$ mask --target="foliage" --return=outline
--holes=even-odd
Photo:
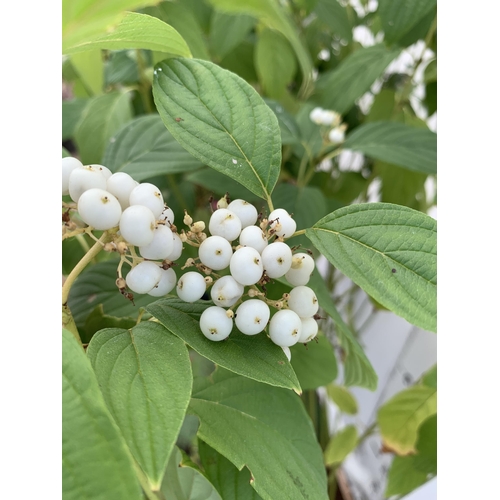
[[[427,213],[435,201],[426,197],[424,186],[436,178],[436,135],[424,122],[436,109],[436,1],[380,0],[378,9],[370,14],[338,0],[282,2],[275,0],[171,0],[167,1],[63,0],[63,80],[72,93],[62,104],[63,156],[78,157],[84,165],[101,165],[157,186],[175,215],[175,231],[181,232],[183,213],[206,226],[218,197],[245,198],[265,217],[277,207],[292,213],[298,229],[285,239],[295,252],[308,250],[315,259],[322,255],[330,262],[329,276],[314,271],[308,282],[320,305],[317,341],[290,347],[291,358],[263,332],[251,337],[234,329],[225,341],[213,342],[200,333],[200,317],[212,304],[207,294],[191,304],[177,298],[175,288],[166,296],[132,295],[119,283],[124,259],[104,245],[114,243],[118,229],[91,230],[76,216],[76,228],[67,224],[76,207],[68,195],[63,196],[63,263],[63,497],[100,499],[319,499],[335,498],[335,476],[343,461],[367,436],[352,424],[325,434],[326,407],[315,392],[322,386],[341,414],[357,415],[359,405],[349,389],[353,385],[375,391],[378,377],[358,340],[353,324],[334,299],[333,267],[366,292],[374,303],[429,331],[436,332],[436,221]],[[405,495],[436,475],[437,371],[435,367],[417,384],[396,395],[379,409],[376,422],[386,450],[395,455],[385,495]],[[408,74],[396,74],[387,69],[407,47],[418,41],[433,50],[430,64],[421,54]],[[255,289],[272,297],[286,297],[293,287],[283,276]],[[188,260],[198,256],[196,246],[184,240],[184,248],[174,267],[178,278],[189,271]],[[413,97],[417,69],[425,67],[426,97],[419,107]],[[357,41],[356,27],[367,27],[377,42],[365,47]],[[349,151],[360,154],[361,165],[345,165]],[[378,186],[379,201],[373,203],[372,190]]]

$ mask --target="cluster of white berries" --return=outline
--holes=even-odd
[[[132,295],[126,291],[126,286],[134,292],[160,297],[166,295],[175,287],[177,280],[175,272],[170,266],[181,256],[183,245],[174,225],[174,215],[172,210],[165,205],[161,191],[154,184],[137,182],[129,175],[123,172],[112,173],[107,167],[100,165],[83,165],[77,158],[67,157],[62,159],[62,195],[69,195],[74,204],[67,204],[66,219],[62,229],[67,236],[85,232],[95,239],[91,230],[116,230],[114,240],[103,245],[106,250],[119,252],[122,256],[118,270],[117,286],[124,295],[131,299]],[[70,211],[76,209],[79,217],[88,227],[80,228],[69,216]],[[125,261],[133,267],[126,276],[126,280],[121,277],[121,267]],[[134,247],[138,249],[140,256],[138,256]]]
[[[230,335],[234,324],[241,333],[248,335],[256,335],[268,328],[269,338],[282,348],[290,359],[289,347],[297,343],[307,343],[317,335],[318,327],[315,317],[318,311],[318,301],[312,289],[306,286],[315,267],[313,258],[307,253],[294,253],[284,239],[293,235],[296,229],[295,220],[283,209],[273,210],[267,218],[260,220],[257,210],[252,204],[240,199],[229,202],[225,197],[219,201],[209,220],[209,236],[205,237],[199,246],[197,259],[188,259],[185,267],[197,266],[198,271],[189,271],[180,278],[177,285],[177,294],[183,301],[194,302],[205,294],[207,288],[211,286],[210,295],[214,305],[207,308],[200,317],[200,329],[207,338],[214,341],[224,340]],[[278,300],[266,298],[266,284],[272,280],[283,277],[295,288]],[[184,222],[193,227],[192,219],[187,213]],[[213,272],[228,270],[229,274],[221,276]],[[181,238],[189,243],[189,236],[181,232]],[[279,309],[272,317],[270,306]]]
[[[345,132],[347,128],[347,124],[343,123],[341,115],[335,111],[331,110],[326,110],[317,106],[311,111],[309,116],[311,121],[319,125],[330,127],[330,129],[327,136],[329,141],[334,144],[339,144],[345,141]]]

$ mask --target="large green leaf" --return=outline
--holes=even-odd
[[[209,166],[235,179],[257,195],[268,200],[278,178],[281,162],[281,140],[277,117],[251,86],[238,76],[207,61],[188,59],[171,59],[156,65],[153,87],[155,102],[164,124],[178,142],[194,156]]]
[[[437,5],[437,0],[379,0],[378,11],[384,33],[384,40],[389,43],[395,42],[408,32],[427,14]]]
[[[435,174],[437,170],[437,135],[428,129],[416,128],[401,123],[384,121],[366,124],[361,126],[348,136],[342,148],[361,152],[376,159],[407,168],[411,170],[428,174]]]
[[[244,335],[234,328],[227,340],[220,342],[214,342],[206,338],[202,333],[199,326],[199,317],[206,308],[213,305],[211,301],[204,303],[200,301],[190,304],[175,298],[165,298],[147,306],[147,311],[160,321],[171,332],[179,337],[197,352],[224,368],[249,378],[275,386],[301,391],[299,382],[282,349],[276,345],[263,333],[253,336]]]
[[[397,394],[382,406],[378,411],[377,420],[384,444],[389,449],[393,450],[400,455],[407,455],[416,452],[416,445],[419,426],[429,417],[437,413],[437,389],[421,385],[416,385]]]
[[[128,92],[112,92],[97,97],[91,100],[88,106],[85,108],[78,126],[75,131],[75,140],[79,150],[81,160],[83,164],[101,163],[104,151],[109,141],[120,128],[132,119],[132,112],[130,100],[132,94]]]
[[[203,166],[200,162],[180,146],[165,127],[160,117],[156,114],[137,117],[122,128],[111,140],[106,149],[102,163],[113,172],[121,171],[127,173],[139,182],[158,175],[170,174],[195,170]]]
[[[316,337],[317,341],[311,341],[305,345],[301,344],[297,344],[291,348],[291,363],[303,390],[312,389],[327,385],[337,377],[337,361],[332,346],[326,337],[320,334]]]
[[[78,44],[90,38],[103,33],[117,25],[126,15],[127,11],[131,11],[149,5],[157,4],[159,0],[63,0],[62,5],[62,48],[64,54],[67,48]]]
[[[224,13],[219,11],[214,11],[212,16],[210,30],[210,45],[213,53],[220,59],[224,57],[228,54],[244,40],[256,24],[256,19],[250,16],[242,14],[237,15]]]
[[[331,109],[343,114],[349,110],[358,98],[368,91],[377,78],[381,76],[391,61],[395,59],[400,53],[399,49],[390,50],[381,44],[370,47],[360,49],[343,59],[337,68],[322,75],[317,82],[317,93],[314,97],[318,104],[326,108]]]
[[[282,105],[276,101],[269,99],[265,99],[266,104],[273,110],[277,117],[281,132],[282,144],[285,145],[299,143],[301,142],[301,132],[297,123],[294,117],[284,109]]]
[[[336,308],[331,296],[331,294],[324,281],[316,269],[312,275],[308,285],[315,291],[320,307],[330,316],[337,327],[337,335],[343,351],[342,359],[344,366],[344,384],[347,386],[356,386],[365,387],[371,390],[375,390],[377,386],[378,377],[366,355],[353,333],[345,322]]]
[[[259,33],[255,49],[255,67],[264,93],[271,98],[278,99],[282,97],[286,92],[286,87],[292,80],[295,75],[296,69],[296,59],[293,51],[288,41],[282,34],[277,31],[269,29],[265,29]]]
[[[72,138],[75,130],[84,110],[89,103],[89,99],[76,98],[78,99],[67,100],[62,102],[62,141]]]
[[[199,472],[193,468],[189,467],[183,467],[179,465],[182,459],[181,451],[176,447],[170,457],[161,488],[164,498],[170,500],[222,500],[215,487]]]
[[[353,425],[349,425],[335,434],[329,441],[324,453],[325,461],[325,465],[334,465],[342,462],[356,447],[358,443],[358,433],[356,427]]]
[[[341,411],[348,414],[353,415],[357,413],[358,409],[357,401],[349,390],[345,387],[334,384],[329,384],[326,388],[328,395]]]
[[[218,368],[210,380],[204,379],[193,392],[190,408],[200,419],[199,437],[228,459],[240,470],[246,466],[252,475],[252,485],[263,500],[275,500],[279,498],[290,500],[306,499],[323,500],[328,498],[325,471],[323,464],[321,449],[316,439],[312,425],[299,398],[292,392],[258,383]]]
[[[210,3],[222,11],[228,12],[249,14],[257,18],[266,26],[282,33],[288,40],[294,50],[300,65],[303,77],[302,81],[301,92],[306,95],[312,82],[312,75],[313,65],[309,54],[297,31],[293,21],[281,5],[275,0],[247,0],[243,2],[236,2],[233,0],[209,0]]]
[[[414,467],[414,457],[410,456],[403,456],[405,457],[395,456],[391,466],[388,472],[387,481],[387,485],[385,493],[386,497],[391,497],[395,495],[406,495],[425,483],[428,477],[427,473],[420,471]]]
[[[191,395],[192,381],[191,367],[187,348],[179,338],[169,333],[162,325],[155,322],[142,322],[130,330],[114,328],[104,329],[94,335],[88,347],[87,354],[91,362],[108,408],[119,427],[133,455],[149,479],[153,489],[159,490],[168,459],[180,430]]]
[[[206,476],[217,489],[224,500],[261,500],[261,498],[251,486],[251,476],[249,471],[245,468],[240,471],[227,459],[199,438],[198,443],[198,450],[200,457]]]
[[[72,333],[63,329],[62,334],[63,389],[62,394],[62,492],[64,500],[79,500],[86,498],[97,500],[108,500],[112,498],[123,500],[142,500],[141,490],[134,471],[133,460],[119,430],[107,409],[90,363]]]
[[[121,50],[122,49],[144,49],[153,50],[183,57],[191,57],[191,53],[186,43],[179,33],[171,26],[159,19],[145,14],[128,12],[117,26],[110,32],[87,38],[79,43],[67,49],[66,53],[72,53],[95,49]]]
[[[385,307],[391,310],[413,324],[431,331],[436,331],[437,309],[436,299],[437,291],[437,237],[437,222],[427,215],[409,208],[385,203],[364,204],[353,205],[339,209],[320,220],[311,228],[306,230],[306,235],[331,263]]]
[[[330,29],[333,34],[341,37],[348,42],[352,42],[352,27],[347,12],[346,7],[342,5],[336,0],[319,0],[317,3],[314,11],[322,23],[325,23]]]

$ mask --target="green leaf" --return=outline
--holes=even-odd
[[[284,109],[282,105],[276,101],[269,99],[265,99],[266,104],[270,107],[277,116],[281,134],[282,144],[285,145],[293,144],[301,142],[301,132],[294,117]]]
[[[255,67],[264,93],[271,98],[278,99],[282,97],[286,92],[286,87],[294,78],[296,71],[296,59],[293,51],[288,41],[280,32],[269,29],[265,29],[259,33],[255,49]]]
[[[209,168],[205,168],[192,173],[191,173],[186,176],[187,180],[208,190],[217,195],[222,197],[227,191],[229,194],[231,199],[243,199],[247,201],[252,202],[258,207],[264,202],[253,193],[247,190],[246,188],[236,181],[219,172]]]
[[[113,497],[123,500],[142,500],[141,490],[135,474],[131,455],[115,423],[107,409],[90,363],[72,333],[63,329],[62,334],[63,387],[62,396],[62,457],[63,461],[62,482],[62,492],[65,500],[80,500],[85,497],[97,500],[108,500]]]
[[[110,51],[106,60],[104,70],[105,86],[108,87],[119,85],[133,85],[139,83],[139,71],[137,61],[137,53],[134,51],[121,50],[123,51]],[[146,56],[145,51],[140,51],[140,57]]]
[[[113,328],[128,329],[134,327],[136,324],[136,320],[132,318],[122,317],[117,317],[104,314],[103,305],[99,303],[86,319],[84,329],[86,340],[91,338],[96,332],[105,328]]]
[[[438,0],[420,0],[416,1],[408,0],[404,1],[398,0],[379,0],[378,11],[382,24],[382,28],[384,32],[384,40],[388,43],[392,43],[398,40],[407,33],[430,11],[436,6]]]
[[[313,389],[324,386],[328,384],[337,377],[337,361],[332,346],[328,340],[324,335],[317,335],[317,342],[313,340],[305,345],[301,344],[297,344],[291,348],[291,364],[296,374],[301,386],[302,390]]]
[[[110,141],[104,154],[103,163],[113,172],[121,171],[130,174],[137,182],[159,175],[171,174],[195,170],[202,167],[201,163],[183,148],[179,144],[165,127],[159,115],[147,115],[135,118],[118,131]]]
[[[437,393],[436,389],[421,385],[416,385],[397,394],[382,406],[378,411],[377,420],[385,447],[392,450],[399,455],[406,455],[416,452],[415,447],[418,435],[418,429],[422,422],[437,412]]]
[[[324,454],[325,464],[328,465],[332,465],[341,463],[356,447],[358,443],[358,433],[356,427],[353,425],[349,425],[334,435],[330,440],[325,450]]]
[[[418,470],[430,474],[437,474],[437,413],[424,421],[418,431],[418,439],[416,444],[417,454],[413,456],[414,467]]]
[[[251,15],[257,18],[267,27],[281,32],[287,39],[294,50],[301,68],[303,77],[302,81],[301,90],[301,94],[307,94],[312,83],[312,74],[313,66],[311,58],[295,27],[294,23],[286,11],[280,6],[276,0],[247,0],[244,2],[234,2],[234,0],[209,0],[210,3],[222,11],[229,13],[242,13]]]
[[[132,113],[130,101],[131,94],[128,92],[113,92],[96,97],[91,100],[89,104],[85,109],[81,120],[75,132],[75,139],[79,150],[81,162],[85,165],[101,162],[106,147],[108,142],[119,129],[126,123],[132,119]]]
[[[343,145],[343,149],[349,149],[363,153],[370,157],[426,174],[437,174],[437,135],[428,129],[417,128],[395,122],[383,121],[362,125],[349,135]]]
[[[339,36],[348,42],[352,42],[352,27],[345,7],[336,0],[319,0],[317,3],[314,11],[321,22],[326,24],[334,35]]]
[[[357,401],[349,390],[345,387],[333,384],[329,384],[326,388],[328,396],[329,396],[342,412],[352,415],[354,415],[358,412],[358,408]]]
[[[181,453],[176,446],[170,457],[161,488],[161,491],[166,499],[171,500],[222,500],[214,486],[199,472],[191,467],[185,467],[179,466],[182,459]]]
[[[155,102],[164,124],[178,142],[194,156],[209,166],[236,180],[258,196],[268,200],[278,178],[281,162],[281,142],[277,118],[253,88],[238,76],[207,61],[184,59],[171,59],[156,66],[153,88]]]
[[[383,203],[353,205],[339,209],[320,220],[310,229],[306,229],[306,235],[331,263],[381,304],[413,324],[427,330],[436,331],[436,309],[437,279],[436,260],[437,244],[436,240],[437,224],[435,220],[425,214],[406,207]]]
[[[103,33],[115,26],[125,17],[128,11],[132,11],[148,5],[156,4],[159,0],[120,0],[119,2],[115,0],[63,0],[62,7],[62,45],[63,53],[66,53],[67,48],[78,44],[90,38]]]
[[[376,389],[378,381],[378,377],[364,351],[348,326],[340,315],[331,297],[330,291],[316,269],[312,275],[308,284],[315,292],[319,302],[320,307],[332,318],[337,327],[337,334],[342,348],[344,352],[343,358],[344,370],[344,384],[347,386],[356,386],[365,387],[372,391]]]
[[[392,89],[382,89],[375,97],[373,103],[367,116],[366,115],[365,123],[376,122],[386,120],[390,120],[394,112],[396,104],[396,92]]]
[[[377,78],[381,76],[387,67],[400,53],[399,49],[390,50],[381,44],[370,47],[360,49],[343,59],[337,68],[322,75],[317,82],[315,99],[319,105],[325,108],[334,110],[342,114],[346,113],[363,94],[368,91]]]
[[[99,49],[95,49],[82,53],[72,54],[69,60],[73,69],[76,73],[75,77],[74,94],[77,98],[82,96],[77,93],[77,86],[80,85],[85,89],[85,96],[95,96],[103,94],[104,83],[103,58],[102,53]]]
[[[206,476],[217,489],[224,500],[261,500],[261,498],[251,486],[251,476],[249,471],[245,468],[240,471],[227,459],[199,438],[198,443],[198,450],[200,457]]]
[[[64,141],[73,137],[74,132],[86,106],[89,104],[89,99],[76,98],[71,100],[63,101],[62,104],[62,140]]]
[[[300,399],[292,392],[258,383],[218,368],[210,380],[201,381],[198,388],[193,392],[190,408],[201,420],[197,436],[227,458],[241,471],[245,465],[252,475],[252,486],[264,500],[283,498],[291,500],[304,499],[327,500],[326,476],[320,447],[316,439],[311,422]]]
[[[181,35],[188,45],[193,57],[201,59],[209,60],[210,58],[205,37],[200,25],[196,17],[196,11],[201,10],[200,1],[194,10],[185,1],[162,1],[157,6],[145,8],[145,13],[156,17],[171,25]]]
[[[256,23],[255,18],[244,14],[234,15],[218,11],[214,11],[211,21],[210,34],[210,46],[215,56],[221,59],[227,55],[243,41],[252,30]]]
[[[96,333],[88,346],[87,354],[91,362],[107,405],[122,433],[133,455],[147,476],[153,489],[159,489],[167,462],[181,427],[190,398],[192,385],[191,367],[187,348],[181,340],[167,331],[162,325],[152,322],[143,322],[129,330],[114,328],[105,329]]]
[[[116,272],[118,265],[118,260],[114,259],[106,262],[101,262],[91,266],[80,275],[71,288],[68,301],[69,308],[79,329],[84,328],[86,319],[99,303],[103,305],[103,314],[123,318],[137,318],[141,308],[147,304],[156,301],[156,297],[138,294],[134,296],[135,305],[121,294],[116,285]]]
[[[395,495],[406,495],[425,483],[427,480],[427,474],[416,469],[415,470],[413,456],[407,456],[403,457],[395,456],[388,474],[387,481],[387,485],[385,493],[386,498]]]
[[[214,342],[206,338],[202,333],[199,326],[199,318],[204,310],[213,304],[208,302],[204,303],[200,301],[190,304],[175,298],[166,298],[149,305],[146,309],[156,318],[171,332],[179,337],[198,353],[224,368],[241,375],[264,383],[293,390],[301,393],[299,382],[282,349],[276,345],[263,333],[253,336],[244,335],[234,328],[227,340],[220,342]]]
[[[429,371],[424,374],[422,381],[423,385],[425,385],[429,387],[437,389],[437,365],[436,363]]]
[[[87,38],[79,43],[67,48],[66,53],[70,54],[95,49],[119,50],[124,49],[147,49],[184,57],[191,57],[191,53],[185,41],[177,31],[169,25],[157,18],[144,14],[132,12],[127,12],[125,16],[117,26],[110,32]]]

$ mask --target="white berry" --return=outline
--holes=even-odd
[[[155,217],[150,209],[142,205],[133,205],[125,209],[122,214],[119,225],[121,235],[130,244],[138,247],[149,245],[153,240],[155,232]]]
[[[173,224],[174,222],[175,216],[173,210],[167,206],[165,206],[163,210],[158,219],[158,220],[162,221],[166,221],[168,223]]]
[[[231,333],[233,326],[233,320],[227,316],[225,309],[215,306],[211,306],[203,312],[200,318],[200,328],[205,337],[213,341],[221,341],[227,338]]]
[[[288,347],[296,344],[300,337],[302,323],[300,318],[293,310],[278,310],[271,319],[269,326],[269,334],[271,339],[274,343],[283,347]]]
[[[257,221],[258,215],[257,209],[253,205],[246,201],[241,199],[236,199],[229,204],[227,208],[233,212],[237,215],[241,222],[241,227],[245,228],[252,225]]]
[[[263,272],[262,258],[258,251],[250,247],[242,247],[234,252],[230,262],[230,272],[234,279],[243,285],[251,285],[256,283],[261,279]]]
[[[78,202],[81,195],[88,189],[97,188],[106,190],[106,180],[103,174],[98,170],[91,166],[81,166],[83,167],[73,169],[70,174],[68,182],[68,189],[70,197],[74,202]]]
[[[150,183],[141,183],[132,190],[130,194],[129,201],[130,205],[142,205],[148,207],[153,212],[155,219],[160,216],[164,209],[164,201],[160,190],[154,185]]]
[[[119,202],[110,192],[97,188],[92,188],[84,192],[79,198],[77,206],[78,212],[83,221],[90,226],[98,230],[105,230],[110,229],[119,225],[120,219],[122,214],[122,210]]]
[[[284,346],[280,346],[285,354],[289,362],[291,361],[291,352],[289,348],[290,347]]]
[[[281,228],[275,234],[279,236],[290,238],[296,231],[296,223],[294,219],[290,216],[286,210],[282,209],[276,209],[269,214],[268,219],[270,222],[271,229],[275,228],[279,222]]]
[[[221,236],[231,242],[239,237],[242,227],[241,222],[237,215],[228,209],[217,209],[212,215],[209,222],[209,230],[212,235]]]
[[[236,311],[235,323],[239,331],[247,335],[256,335],[264,330],[270,318],[270,310],[268,305],[263,301],[256,299],[252,299],[244,302],[240,305]]]
[[[184,274],[179,280],[176,288],[178,297],[183,301],[191,303],[201,299],[206,290],[206,283],[204,277],[200,273],[192,271]]]
[[[215,305],[226,307],[230,307],[236,303],[242,296],[244,292],[244,286],[238,283],[232,276],[228,275],[220,278],[213,284],[211,291],[211,297]]]
[[[111,177],[112,173],[110,169],[102,165],[96,164],[92,164],[92,167],[100,171],[107,181],[110,177]]]
[[[301,318],[302,325],[301,334],[299,339],[299,343],[306,343],[310,341],[316,337],[318,333],[318,324],[316,320],[312,317],[308,318]]]
[[[160,268],[161,272],[161,278],[157,285],[150,290],[147,295],[158,297],[162,297],[166,295],[175,288],[177,282],[177,278],[175,272],[172,268],[167,269],[167,270]]]
[[[168,260],[173,261],[177,260],[182,254],[183,249],[183,245],[182,241],[177,233],[172,233],[173,241],[173,249],[172,251],[167,257]]]
[[[133,189],[137,186],[137,182],[128,174],[123,172],[118,172],[111,175],[107,180],[107,190],[115,196],[119,201],[122,207],[122,209],[126,209],[130,205],[129,201],[130,195]]]
[[[152,260],[164,260],[172,253],[174,246],[173,234],[170,228],[163,225],[158,225],[154,232],[153,240],[148,245],[139,247],[140,254],[145,258]]]
[[[289,283],[294,286],[305,285],[309,282],[310,277],[315,267],[314,259],[306,253],[298,253],[293,255],[291,268],[289,270],[285,275],[286,278]]]
[[[199,257],[201,262],[205,265],[214,270],[221,270],[227,268],[229,265],[233,252],[231,245],[228,240],[220,236],[215,235],[207,238],[202,242],[199,248]]]
[[[266,247],[262,252],[262,260],[265,272],[269,278],[278,278],[284,276],[285,274],[290,268],[292,264],[292,252],[289,246],[283,242],[274,242]]]
[[[152,290],[159,282],[162,276],[160,267],[155,263],[148,261],[143,261],[129,271],[126,277],[126,285],[133,291],[140,294],[146,294]]]
[[[308,318],[313,316],[317,313],[319,306],[317,298],[313,290],[306,286],[297,286],[290,291],[288,301],[288,307],[293,311],[297,313],[300,318]]]
[[[255,248],[260,254],[267,247],[268,241],[265,234],[260,227],[252,225],[244,228],[241,232],[239,239],[240,245]]]
[[[77,158],[71,157],[62,158],[62,195],[69,195],[69,178],[71,173],[74,169],[83,167],[83,165]]]

